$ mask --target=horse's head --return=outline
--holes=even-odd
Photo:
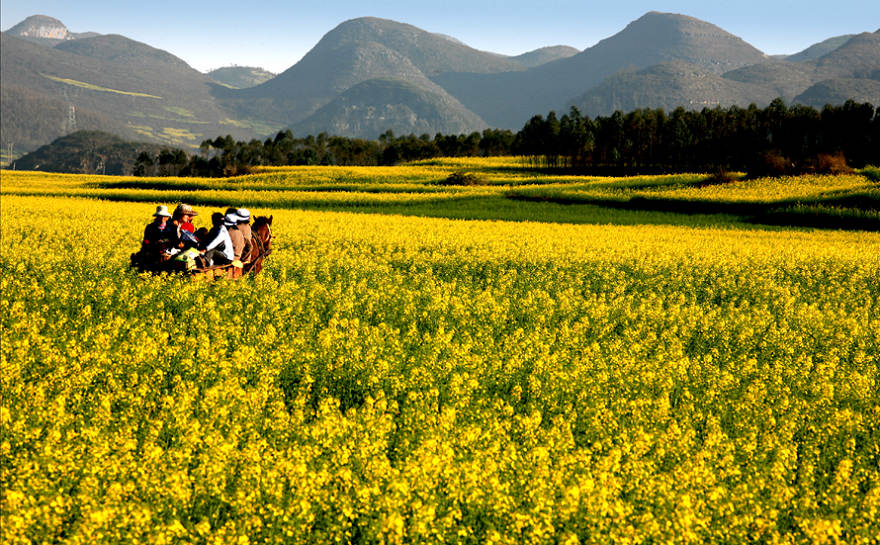
[[[258,216],[255,219],[252,229],[253,235],[258,238],[265,254],[271,247],[271,242],[273,237],[271,227],[273,216],[266,217],[264,216]]]
[[[252,227],[252,237],[253,243],[246,267],[245,272],[259,273],[262,269],[262,260],[272,252],[271,245],[273,237],[271,227],[273,216],[259,216],[254,219]]]

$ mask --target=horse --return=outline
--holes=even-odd
[[[252,235],[249,254],[242,256],[242,262],[245,263],[242,273],[246,274],[250,272],[257,275],[262,269],[263,259],[270,254],[272,250],[271,245],[273,236],[271,228],[273,217],[257,216],[252,226]]]

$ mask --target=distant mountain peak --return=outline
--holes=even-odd
[[[100,35],[94,32],[78,33],[70,32],[68,28],[58,19],[45,15],[32,15],[22,21],[9,29],[4,33],[14,36],[33,42],[52,46],[67,41],[91,37]]]
[[[60,40],[72,39],[70,33],[66,26],[59,20],[49,16],[43,15],[32,15],[11,28],[7,31],[9,34],[25,38],[38,38]]]
[[[856,35],[848,34],[830,38],[818,43],[814,44],[807,48],[795,54],[786,57],[786,60],[797,62],[804,62],[818,59],[828,54],[842,46]]]
[[[567,58],[578,54],[580,51],[573,47],[561,45],[544,47],[531,51],[522,54],[512,58],[521,64],[526,67],[535,67],[555,60]]]
[[[354,43],[376,42],[406,57],[416,66],[426,74],[431,74],[450,71],[487,72],[496,72],[523,69],[519,63],[498,54],[475,49],[450,36],[430,32],[406,23],[375,17],[361,17],[342,22],[323,37],[312,51],[326,51],[336,49]]]
[[[620,33],[600,42],[591,49],[619,55],[624,54],[644,59],[644,65],[679,60],[702,66],[717,74],[752,63],[761,62],[766,59],[766,55],[740,38],[713,24],[694,17],[680,14],[651,11],[627,25]],[[589,49],[580,55],[588,54]]]
[[[276,75],[260,67],[254,67],[233,65],[215,69],[206,73],[213,80],[229,88],[238,89],[249,88],[269,80]]]

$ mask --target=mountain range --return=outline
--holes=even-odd
[[[612,36],[582,51],[566,46],[547,47],[512,57],[474,49],[455,39],[391,20],[367,17],[345,21],[325,35],[302,59],[277,76],[253,67],[229,67],[202,74],[172,54],[119,35],[70,32],[60,21],[46,16],[32,16],[2,33],[0,76],[3,146],[14,144],[16,152],[26,152],[76,129],[100,129],[128,138],[195,148],[206,138],[229,134],[240,139],[264,137],[289,126],[296,134],[319,133],[374,138],[389,129],[398,134],[465,133],[490,127],[518,129],[532,116],[575,106],[591,116],[644,107],[691,108],[737,105],[766,105],[775,98],[819,107],[852,99],[880,104],[880,31],[832,37],[790,56],[769,56],[715,25],[686,15],[649,12]]]

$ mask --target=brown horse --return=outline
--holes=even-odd
[[[245,264],[242,272],[246,274],[250,272],[257,275],[262,269],[263,259],[270,254],[272,250],[271,245],[273,236],[271,226],[273,220],[273,216],[260,216],[255,218],[252,228],[252,236],[249,254],[241,258]]]

